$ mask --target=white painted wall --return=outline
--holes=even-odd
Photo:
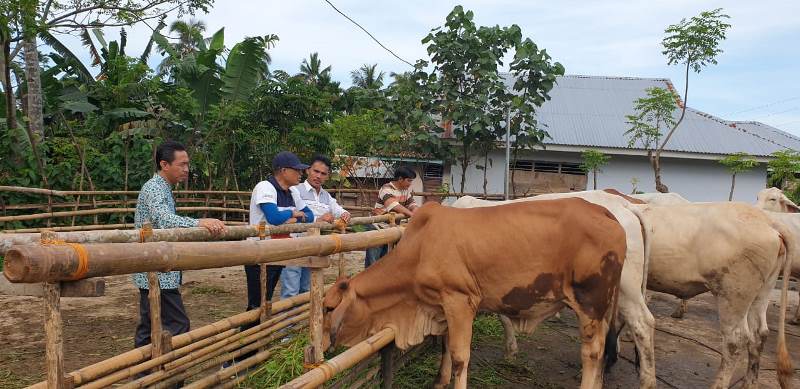
[[[691,201],[726,201],[730,190],[731,176],[724,166],[713,160],[697,160],[662,158],[662,179],[672,192],[676,192]],[[645,156],[632,156],[612,155],[610,161],[598,175],[598,188],[614,188],[624,193],[630,193],[632,189],[631,179],[635,177],[639,180],[637,186],[640,191],[655,192],[655,184],[652,170]],[[756,193],[766,187],[766,164],[760,164],[756,169],[737,175],[734,201],[755,202]],[[491,194],[503,193],[503,171],[505,163],[505,151],[499,150],[490,154],[491,163],[489,163],[487,192]],[[536,151],[521,155],[518,159],[581,163],[580,154],[576,153],[545,151]],[[474,160],[467,170],[465,192],[483,192],[483,171],[476,168]],[[461,167],[457,162],[448,169],[445,169],[444,181],[450,180],[452,191],[459,191],[461,179]],[[588,189],[591,189],[592,177],[589,172]]]

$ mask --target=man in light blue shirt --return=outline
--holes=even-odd
[[[167,141],[158,146],[155,157],[157,171],[152,178],[143,185],[139,194],[134,218],[135,228],[141,228],[144,223],[149,221],[154,229],[190,227],[204,227],[214,234],[224,232],[225,224],[218,219],[200,219],[178,216],[172,194],[172,187],[188,178],[189,166],[189,156],[182,144],[172,141]],[[181,299],[179,288],[181,284],[181,271],[173,271],[165,273],[158,273],[159,284],[161,291],[161,313],[162,327],[174,336],[189,331],[190,323]],[[140,321],[137,327],[134,339],[135,347],[140,347],[150,343],[151,332],[148,295],[149,289],[146,273],[135,273],[133,277],[133,282],[140,292]]]
[[[306,181],[293,187],[306,205],[313,212],[315,221],[322,221],[332,223],[335,219],[339,218],[348,223],[352,215],[339,205],[335,198],[322,188],[325,182],[330,178],[331,162],[327,157],[319,155],[313,158],[309,167],[306,171],[308,177]],[[310,269],[287,265],[281,273],[281,298],[285,299],[308,291],[310,286]]]

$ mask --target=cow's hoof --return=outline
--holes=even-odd
[[[681,319],[683,318],[686,312],[683,308],[682,306],[678,306],[670,315],[672,318]]]
[[[510,362],[512,362],[516,360],[517,352],[516,350],[512,352],[506,352],[504,355],[504,357],[505,361]]]

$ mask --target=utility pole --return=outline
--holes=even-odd
[[[507,111],[506,126],[506,145],[505,149],[506,153],[506,161],[504,175],[504,196],[505,200],[509,200],[509,196],[510,192],[509,188],[510,182],[510,171],[511,167],[510,162],[510,106]]]

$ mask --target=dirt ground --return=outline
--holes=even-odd
[[[654,293],[649,305],[657,321],[656,343],[657,371],[660,387],[677,388],[708,387],[719,363],[720,336],[717,331],[717,317],[713,295],[705,294],[691,300],[686,318],[679,320],[668,317],[677,303],[675,297]],[[65,370],[72,371],[131,349],[138,315],[137,293],[128,276],[107,277],[106,295],[98,298],[63,298]],[[579,340],[574,314],[565,309],[560,319],[551,319],[542,324],[532,336],[520,338],[520,356],[516,362],[509,364],[503,361],[501,341],[476,343],[470,370],[488,365],[498,366],[494,374],[502,375],[502,387],[518,387],[573,388],[579,386],[580,376]],[[19,388],[42,380],[44,376],[43,308],[40,298],[0,295],[0,388]],[[185,272],[182,292],[193,329],[243,311],[246,299],[244,273],[241,267]],[[621,358],[605,381],[608,388],[635,388],[639,382],[633,365],[634,358],[633,343],[624,340]],[[763,387],[778,387],[775,375],[775,334],[774,330],[762,358],[761,382]],[[800,327],[787,325],[789,350],[796,364],[800,364]],[[363,252],[347,254],[347,271],[352,274],[363,267]],[[769,309],[770,328],[777,329],[777,303]],[[335,266],[326,271],[326,282],[334,281],[337,271]],[[789,294],[791,312],[798,304],[797,292]],[[737,373],[734,382],[743,374],[743,365]],[[778,302],[779,292],[775,291],[773,301]],[[795,378],[795,386],[800,385],[800,379]]]

